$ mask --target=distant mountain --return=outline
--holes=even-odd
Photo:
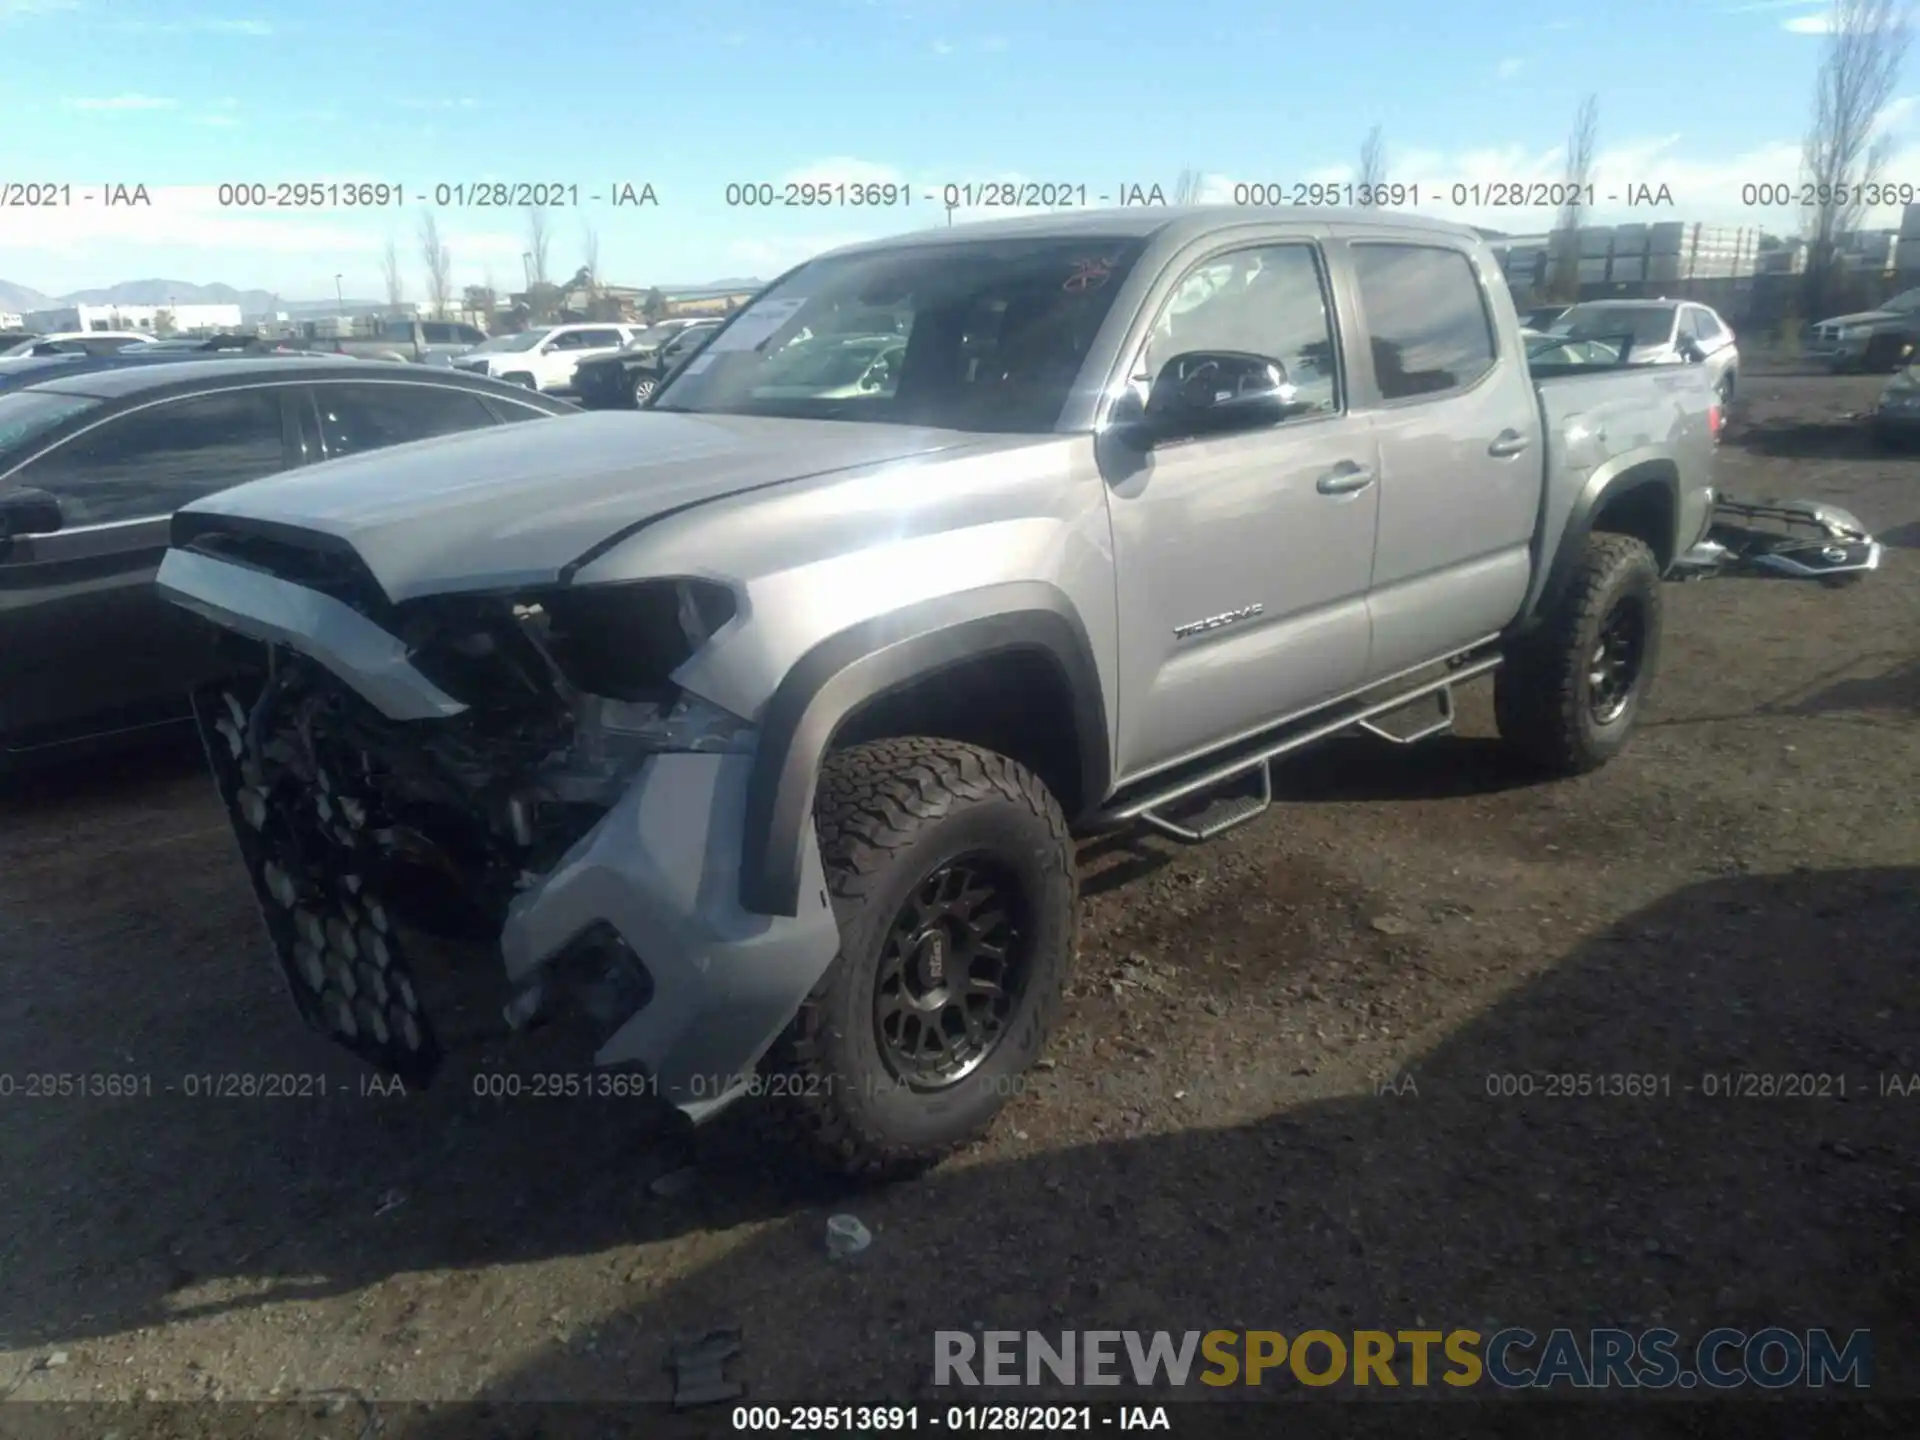
[[[219,283],[203,285],[173,280],[154,278],[123,282],[107,287],[75,291],[59,298],[62,304],[130,305],[201,304],[239,304],[244,313],[268,309],[272,302],[272,293],[261,290],[241,290]]]
[[[0,309],[16,313],[49,308],[57,305],[58,301],[26,286],[0,281]]]

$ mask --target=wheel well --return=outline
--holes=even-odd
[[[1656,471],[1649,471],[1626,482],[1622,492],[1605,499],[1589,527],[1592,531],[1627,535],[1647,543],[1663,572],[1674,560],[1677,519],[1675,500],[1669,476]]]
[[[1082,739],[1075,734],[1073,697],[1067,676],[1050,654],[1041,650],[1015,650],[974,658],[917,678],[906,685],[878,696],[850,714],[833,733],[830,750],[878,739],[918,735],[943,738],[979,746],[1018,761],[1044,781],[1069,816],[1101,797],[1083,795]]]

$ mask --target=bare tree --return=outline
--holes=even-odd
[[[528,277],[529,286],[548,283],[549,279],[549,256],[551,237],[545,208],[534,206],[527,209],[527,228],[528,236],[527,253],[530,269]]]
[[[1880,130],[1881,117],[1895,93],[1908,46],[1913,15],[1909,0],[1833,0],[1822,62],[1817,76],[1813,119],[1803,149],[1803,165],[1814,203],[1805,219],[1808,243],[1806,294],[1810,314],[1819,311],[1842,235],[1859,227],[1865,208],[1860,192],[1880,177],[1891,152],[1890,138]]]
[[[389,234],[385,244],[382,260],[382,272],[385,284],[387,304],[390,312],[397,312],[402,308],[405,297],[405,288],[397,236]]]
[[[1361,148],[1358,181],[1364,203],[1373,203],[1373,193],[1386,183],[1386,154],[1382,128],[1376,124],[1369,131]]]
[[[1554,298],[1571,303],[1579,300],[1579,227],[1586,212],[1585,191],[1592,184],[1597,140],[1598,96],[1589,92],[1580,104],[1566,147],[1566,160],[1563,176],[1565,197],[1551,236],[1553,255],[1551,287]]]
[[[597,229],[590,223],[583,225],[582,240],[582,263],[592,286],[597,287],[600,280],[600,243]]]
[[[1200,172],[1191,168],[1183,168],[1176,179],[1172,203],[1177,206],[1186,206],[1197,204],[1203,179]]]
[[[440,236],[436,213],[430,210],[423,213],[419,237],[421,257],[426,268],[429,300],[434,318],[444,319],[452,290],[451,279],[452,267],[450,253]]]

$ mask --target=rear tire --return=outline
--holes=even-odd
[[[1662,621],[1660,570],[1650,548],[1640,540],[1619,533],[1590,534],[1557,609],[1536,632],[1515,643],[1495,677],[1495,711],[1499,735],[1512,752],[1531,767],[1553,775],[1576,775],[1599,769],[1623,750],[1649,693],[1658,662]]]
[[[885,1179],[921,1171],[985,1132],[1041,1052],[1058,1013],[1075,952],[1078,915],[1077,872],[1064,814],[1044,783],[1012,759],[977,747],[934,738],[895,738],[863,744],[828,756],[821,776],[815,818],[843,947],[768,1058],[768,1089],[826,1168],[848,1175]],[[951,1055],[948,1078],[929,1077]],[[963,996],[956,1012],[941,995]]]

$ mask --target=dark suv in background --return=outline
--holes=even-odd
[[[582,361],[575,371],[573,389],[582,407],[594,409],[635,408],[643,406],[673,367],[694,355],[723,322],[718,319],[702,319],[680,325],[661,342],[655,343],[647,333],[619,353]]]

